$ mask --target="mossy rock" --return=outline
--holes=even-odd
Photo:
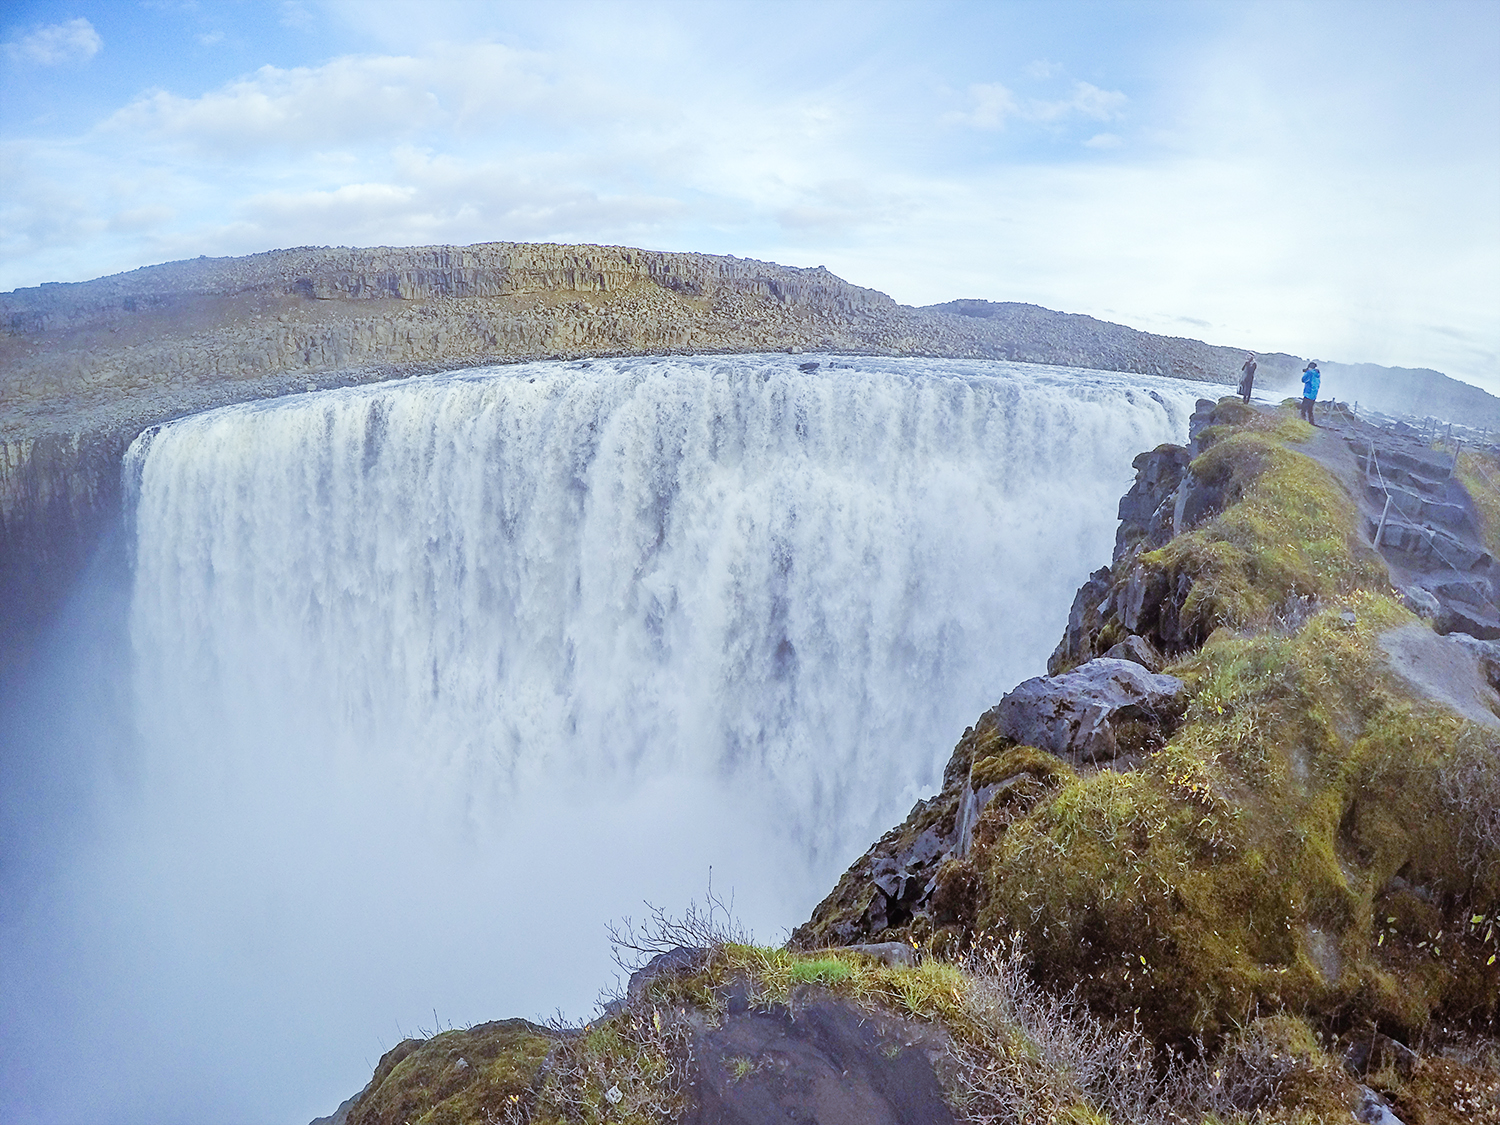
[[[1393,599],[1384,565],[1359,539],[1354,501],[1325,469],[1293,447],[1313,434],[1305,424],[1227,399],[1214,408],[1191,474],[1221,497],[1222,511],[1137,561],[1117,582],[1112,599],[1118,613],[1133,582],[1143,605],[1161,603],[1160,615],[1137,629],[1180,657],[1170,671],[1187,683],[1192,701],[1186,722],[1165,747],[1134,772],[1069,778],[949,881],[970,894],[978,932],[1024,932],[1042,975],[1061,987],[1080,980],[1089,999],[1107,1011],[1134,1011],[1164,1038],[1222,1035],[1255,1006],[1319,1013],[1330,1021],[1385,1020],[1398,1029],[1421,1027],[1438,1012],[1483,1024],[1495,1020],[1497,974],[1477,949],[1431,956],[1431,938],[1469,909],[1494,913],[1498,878],[1465,861],[1460,829],[1442,793],[1442,772],[1462,741],[1457,719],[1410,696],[1388,674],[1376,637],[1411,618]],[[998,759],[985,765],[986,777],[1000,778]],[[1402,885],[1421,887],[1423,897],[1402,896]]]
[[[1044,977],[1063,987],[1079,981],[1090,1000],[1108,1011],[1133,1011],[1162,1038],[1214,1037],[1255,1007],[1321,1013],[1333,1021],[1371,1019],[1413,1031],[1441,1012],[1484,1026],[1494,1022],[1499,974],[1472,932],[1460,942],[1452,936],[1463,916],[1492,916],[1498,905],[1495,884],[1467,863],[1440,778],[1463,729],[1456,719],[1405,698],[1383,669],[1376,638],[1406,613],[1388,599],[1366,594],[1353,599],[1361,625],[1349,630],[1332,610],[1316,616],[1296,635],[1222,636],[1176,670],[1191,671],[1196,693],[1184,726],[1165,749],[1136,771],[1075,777],[1009,829],[981,859],[976,926],[985,933],[1023,932]],[[1424,888],[1421,898],[1395,890],[1404,883]],[[1432,944],[1440,932],[1449,938],[1447,949]]]
[[[488,1120],[501,1121],[530,1095],[533,1079],[557,1040],[556,1033],[523,1019],[510,1019],[442,1033],[425,1040],[405,1040],[383,1056],[367,1089],[350,1111],[347,1125],[467,1125]]]
[[[1001,738],[986,748],[994,751],[975,758],[970,773],[970,786],[976,790],[1025,774],[1049,786],[1058,784],[1077,775],[1070,766],[1056,756],[1031,746],[1008,745]]]

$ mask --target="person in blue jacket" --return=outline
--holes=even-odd
[[[1302,375],[1302,381],[1304,389],[1303,396],[1300,405],[1300,416],[1316,427],[1314,419],[1314,407],[1320,387],[1320,373],[1316,360],[1310,360]]]

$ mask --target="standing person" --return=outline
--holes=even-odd
[[[1316,427],[1313,410],[1317,397],[1320,385],[1320,373],[1316,360],[1310,360],[1302,375],[1304,392],[1300,407],[1301,417]]]
[[[1255,373],[1257,366],[1254,353],[1247,353],[1246,361],[1242,366],[1242,378],[1239,386],[1239,390],[1243,397],[1243,401],[1246,405],[1250,403]]]

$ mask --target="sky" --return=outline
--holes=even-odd
[[[509,240],[606,243],[733,255],[828,269],[914,305],[967,297],[1029,302],[1168,334],[1349,362],[1435,368],[1500,394],[1500,2],[992,3],[457,3],[7,0],[0,15],[0,289],[92,278],[157,262],[302,245],[411,245]]]

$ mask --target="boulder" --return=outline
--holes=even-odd
[[[1500,640],[1500,617],[1490,608],[1482,608],[1455,600],[1445,602],[1434,621],[1434,629],[1441,634],[1464,634],[1484,640]]]
[[[1398,587],[1402,602],[1408,609],[1419,616],[1430,620],[1436,618],[1443,608],[1437,597],[1420,585],[1413,585]]]
[[[1133,634],[1112,647],[1103,656],[1108,659],[1127,660],[1141,665],[1153,673],[1159,672],[1164,662],[1163,657],[1147,639]]]
[[[724,989],[724,1015],[717,1021],[702,1020],[695,1029],[690,1049],[688,1101],[683,1125],[780,1125],[791,1122],[856,1123],[863,1125],[952,1125],[954,1117],[946,1101],[939,1072],[947,1070],[952,1041],[941,1025],[891,1015],[805,985],[795,990],[789,1004],[766,1005],[744,981]]]
[[[1185,706],[1186,686],[1173,676],[1151,672],[1132,660],[1097,658],[1064,675],[1028,679],[1000,700],[994,715],[1000,733],[1017,744],[1037,747],[1078,765],[1108,763],[1123,755],[1141,754],[1162,744],[1180,720]]]

